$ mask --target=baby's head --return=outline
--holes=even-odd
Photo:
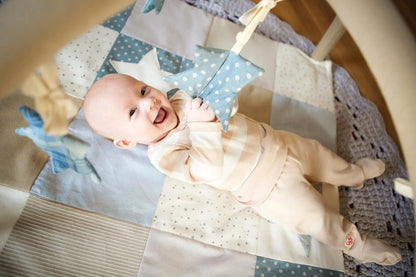
[[[158,90],[145,84],[129,76],[121,74],[110,74],[104,76],[92,85],[87,94],[84,101],[83,110],[85,118],[90,127],[98,134],[112,140],[117,147],[128,149],[138,144],[136,143],[149,145],[158,141],[165,137],[169,132],[177,126],[178,121],[177,116],[172,106],[164,94]]]

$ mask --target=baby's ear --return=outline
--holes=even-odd
[[[136,144],[136,143],[131,141],[119,139],[115,139],[113,142],[114,145],[119,148],[124,149],[129,149],[137,145]]]

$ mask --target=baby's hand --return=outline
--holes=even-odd
[[[215,114],[208,104],[204,103],[203,103],[201,98],[195,98],[186,103],[185,110],[185,111],[187,115],[187,121],[190,122],[211,122],[215,120],[216,118]]]

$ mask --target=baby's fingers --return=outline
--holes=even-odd
[[[192,109],[196,109],[200,108],[202,103],[202,99],[200,98],[195,98],[193,99],[192,100],[191,107]]]
[[[210,106],[205,102],[203,102],[201,106],[201,110],[202,109],[206,110],[210,108]]]

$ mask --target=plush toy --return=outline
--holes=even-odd
[[[156,15],[160,13],[161,10],[164,3],[164,0],[147,0],[145,4],[142,9],[143,14],[144,13],[147,13],[153,10],[154,8]]]
[[[59,82],[57,75],[56,66],[53,59],[48,59],[45,63],[41,64],[33,73],[26,78],[21,87],[22,92],[26,95],[32,97],[34,100],[34,104],[38,114],[42,118],[44,133],[55,136],[62,136],[67,134],[69,124],[71,120],[76,114],[78,110],[70,98],[64,92]]]
[[[69,134],[64,136],[58,137],[46,134],[43,129],[43,121],[37,112],[27,107],[22,106],[19,110],[29,125],[29,127],[19,128],[14,131],[19,135],[29,137],[34,143],[48,154],[51,160],[53,173],[58,173],[68,168],[70,168],[79,173],[90,177],[94,182],[99,183],[100,179],[95,170],[86,157],[89,146],[87,143]]]
[[[205,47],[195,46],[195,65],[192,69],[173,75],[168,76],[163,79],[184,91],[192,97],[199,97],[211,107],[222,124],[223,130],[227,131],[233,105],[238,91],[247,84],[263,74],[264,70],[251,63],[242,57],[231,51]]]
[[[279,0],[262,0],[252,9],[243,14],[240,21],[247,26],[242,31],[237,34],[235,43],[231,50],[224,50],[220,49],[196,46],[195,51],[195,67],[187,71],[166,77],[165,80],[173,84],[193,97],[198,97],[210,105],[218,119],[221,121],[223,130],[227,131],[232,109],[237,92],[247,84],[263,74],[264,70],[254,65],[239,55],[243,47],[247,42],[253,33],[258,24],[264,20],[268,13],[276,4]]]

